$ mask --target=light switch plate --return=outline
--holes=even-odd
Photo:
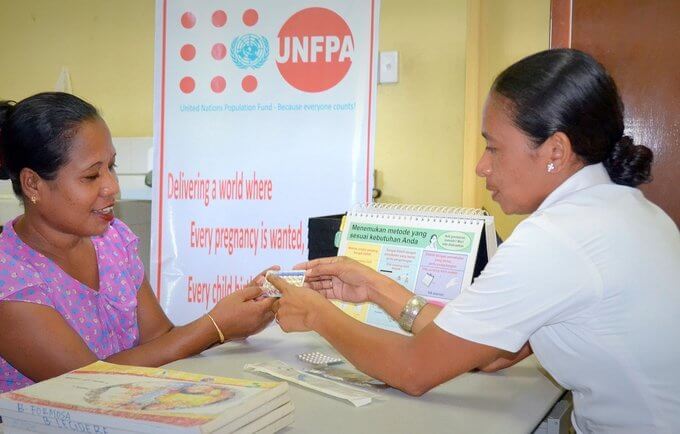
[[[379,57],[379,83],[398,83],[398,51],[387,51],[385,52],[380,52]]]

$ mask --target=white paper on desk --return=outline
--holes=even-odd
[[[348,401],[355,406],[358,407],[369,404],[375,399],[381,398],[379,395],[340,384],[334,381],[330,380],[303,372],[292,367],[281,361],[265,362],[245,365],[243,370],[264,373],[322,393],[331,396]]]

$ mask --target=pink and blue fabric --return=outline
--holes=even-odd
[[[138,239],[123,222],[114,219],[105,234],[91,238],[96,251],[99,270],[100,288],[96,291],[73,278],[52,261],[25,244],[17,235],[13,227],[14,221],[7,223],[0,237],[0,301],[16,301],[40,304],[55,309],[73,329],[80,335],[84,342],[100,360],[138,344],[139,334],[137,324],[137,292],[143,281],[144,269],[138,254]],[[0,354],[0,392],[14,390],[34,383],[12,366]]]

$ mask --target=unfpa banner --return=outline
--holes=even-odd
[[[158,0],[157,5],[156,46],[154,199],[152,221],[152,270],[150,280],[166,312],[174,322],[182,324],[204,313],[224,296],[246,285],[257,272],[274,263],[286,268],[307,258],[307,219],[311,216],[340,213],[358,202],[370,201],[373,184],[373,139],[379,0],[261,0]]]

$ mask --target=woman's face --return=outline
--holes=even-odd
[[[505,214],[528,214],[536,210],[552,189],[553,185],[546,183],[546,162],[550,160],[542,154],[542,148],[531,149],[531,140],[519,129],[514,124],[507,114],[508,100],[501,96],[491,93],[486,101],[482,117],[482,133],[487,143],[485,150],[476,167],[477,175],[486,179],[486,187],[491,193],[493,200],[498,202]]]
[[[68,162],[59,170],[55,179],[45,181],[40,192],[40,199],[36,207],[42,218],[54,228],[62,232],[83,236],[98,235],[104,233],[114,216],[113,207],[119,188],[117,177],[115,173],[115,151],[108,128],[103,120],[97,119],[81,123],[72,141]]]

